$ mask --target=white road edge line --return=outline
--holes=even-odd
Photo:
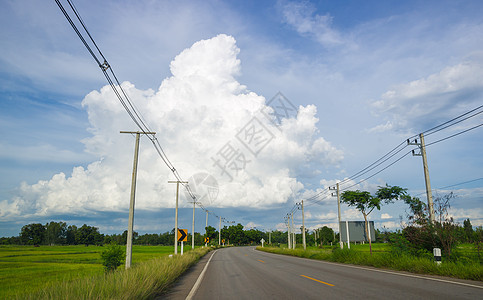
[[[351,265],[349,265],[341,263],[336,263],[325,261],[308,259],[294,256],[291,257],[293,257],[306,260],[319,262],[320,263],[330,264],[352,268],[367,270],[371,271],[391,274],[422,279],[437,281],[446,283],[450,283],[460,285],[466,286],[483,289],[483,286],[474,285],[466,283],[441,279],[437,278],[421,276],[401,273],[388,271],[384,270],[367,268]],[[262,252],[270,254],[278,255],[279,254],[267,252],[262,251]],[[255,251],[259,251],[261,250],[257,250]]]
[[[210,262],[213,256],[216,252],[218,250],[215,250],[212,254],[210,258],[203,269],[197,280],[192,288],[190,292],[186,298],[186,300],[191,300],[195,294],[200,285],[205,273]]]

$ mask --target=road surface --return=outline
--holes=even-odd
[[[305,259],[256,251],[254,247],[233,247],[218,250],[207,255],[200,264],[180,281],[163,299],[347,299],[483,299],[483,283],[439,277],[418,275],[414,274]]]

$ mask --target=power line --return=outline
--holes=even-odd
[[[89,38],[85,38],[62,4],[60,0],[54,0],[71,26],[87,50],[91,55],[101,69],[105,77],[116,96],[132,120],[141,131],[145,134],[152,131],[143,117],[120,83],[111,66],[95,41],[86,26],[72,0],[66,0],[86,34]],[[154,134],[147,134],[158,154],[166,166],[171,170],[177,181],[184,181],[174,166],[169,159],[159,141]],[[182,183],[182,184],[192,199],[196,202],[196,197],[187,183]],[[87,41],[90,40],[90,41],[101,57],[97,56]],[[205,212],[206,210],[201,204],[200,206]],[[213,212],[209,212],[217,217]]]
[[[447,137],[441,139],[427,144],[426,143],[426,147],[443,141],[454,137],[467,132],[477,128],[483,126],[483,122],[482,124],[477,125],[468,129],[462,131]]]
[[[476,108],[462,114],[452,119],[434,127],[423,132],[422,133],[426,135],[424,136],[427,136],[436,132],[454,125],[462,121],[459,121],[440,129],[437,129],[456,120],[471,113],[480,109],[483,108],[483,105],[481,105]],[[462,120],[463,121],[480,113],[483,112],[483,111],[482,111],[473,115]],[[416,135],[412,137],[411,138],[418,136]]]
[[[340,182],[341,185],[345,184],[351,180],[360,177],[365,174],[375,169],[395,156],[408,146],[405,141],[404,141],[376,161],[360,171],[351,176],[346,178]],[[483,112],[483,110],[479,111],[483,106],[483,105],[462,114],[452,119],[432,128],[425,131],[422,133],[427,133],[429,135],[440,131],[455,125],[471,118],[478,115]],[[398,158],[398,159],[387,166],[368,177],[362,180],[357,183],[343,189],[341,190],[346,190],[363,182],[373,177],[399,161],[411,152],[409,152]],[[443,141],[454,137],[472,130],[477,128],[483,125],[483,124],[479,124],[470,128],[454,134],[433,142],[426,144],[426,147]],[[410,137],[411,139],[417,136],[417,135]],[[404,147],[400,148],[403,144],[406,144]]]
[[[454,184],[447,186],[431,189],[435,191],[457,186],[462,185],[469,183],[475,182],[481,180],[483,180],[483,177],[481,177],[479,178],[462,182],[455,184]],[[414,196],[418,196],[424,194],[425,194],[425,192],[417,194]]]
[[[368,180],[373,177],[385,170],[395,164],[401,160],[409,154],[412,153],[412,150],[399,157],[396,161],[395,161],[385,167],[372,175],[352,185],[348,187],[341,189],[341,191],[348,190],[348,189],[357,185],[363,182]]]

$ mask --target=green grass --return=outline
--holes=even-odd
[[[64,281],[68,282],[77,279],[95,275],[104,275],[104,270],[101,263],[100,254],[106,247],[92,246],[87,247],[78,245],[80,246],[43,246],[39,247],[27,246],[0,246],[0,299],[10,298],[30,292],[42,289],[47,285]],[[133,245],[133,266],[142,262],[150,260],[154,258],[164,257],[173,252],[173,246],[143,246]],[[187,246],[184,251],[188,251],[191,247]]]
[[[159,257],[139,263],[128,270],[120,269],[113,273],[92,276],[81,280],[65,281],[48,286],[34,294],[28,295],[24,295],[22,299],[150,299],[164,292],[179,276],[204,255],[213,248],[198,248],[193,251],[186,252],[183,256],[179,255],[171,258],[166,256]]]
[[[335,262],[359,265],[363,265],[422,274],[428,274],[483,281],[483,266],[479,263],[468,259],[456,262],[448,261],[438,265],[430,259],[392,252],[390,246],[386,244],[373,244],[373,255],[369,255],[369,245],[351,245],[351,249],[342,249],[322,248],[308,247],[306,251],[301,248],[293,249],[283,248],[257,247],[258,250],[274,253],[295,256],[312,259],[325,260]]]

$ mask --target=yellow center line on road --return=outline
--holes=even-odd
[[[257,260],[263,263],[266,263],[262,260],[258,260],[260,259]]]
[[[334,286],[333,284],[327,283],[317,279],[304,275],[299,275],[301,276],[312,280],[317,282],[325,284],[330,286]]]

